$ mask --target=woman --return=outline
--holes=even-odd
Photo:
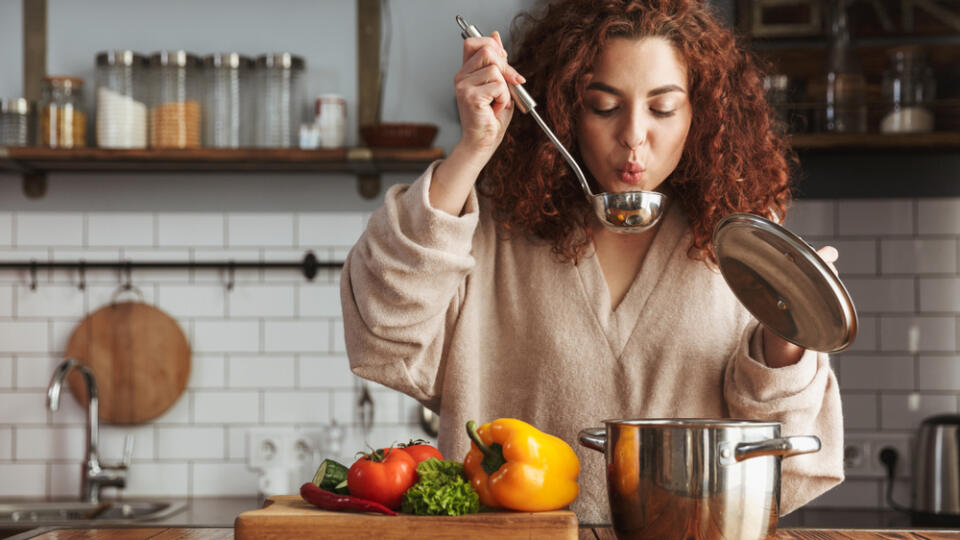
[[[709,242],[718,219],[732,212],[751,212],[777,219],[789,201],[787,145],[771,126],[757,66],[699,0],[564,0],[547,7],[540,17],[526,16],[524,34],[510,63],[498,35],[464,40],[463,65],[454,79],[463,134],[446,160],[433,164],[413,185],[393,187],[347,259],[341,283],[347,349],[353,373],[407,393],[441,415],[440,447],[449,458],[462,459],[469,448],[464,422],[515,416],[564,439],[577,450],[582,464],[580,497],[572,506],[583,523],[609,522],[602,458],[576,444],[577,431],[610,418],[731,417],[783,421],[783,434],[816,434],[824,441],[821,452],[784,460],[781,513],[790,512],[842,480],[842,423],[838,386],[827,355],[800,349],[761,327],[737,301],[717,271]],[[610,232],[595,218],[570,170],[529,116],[516,114],[507,84],[525,83],[545,120],[583,165],[596,191],[658,190],[670,197],[667,211],[654,228],[632,236]],[[821,252],[827,260],[837,259],[832,247]]]

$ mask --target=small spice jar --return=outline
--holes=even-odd
[[[69,148],[86,146],[86,115],[83,98],[83,79],[69,76],[48,76],[44,80],[38,114],[37,131],[40,145],[55,148]]]
[[[36,121],[34,117],[34,104],[23,98],[1,98],[0,103],[0,146],[30,146],[34,144],[34,126]]]
[[[345,146],[346,117],[346,101],[342,96],[335,94],[324,94],[317,97],[315,104],[315,124],[319,131],[319,147],[324,148],[341,148]]]
[[[202,123],[201,92],[199,72],[200,61],[196,56],[185,51],[163,51],[152,54],[149,63],[149,78],[151,89],[149,124],[149,138],[151,148],[196,148],[201,146],[201,129]]]
[[[105,148],[147,148],[147,136],[146,57],[129,50],[102,51],[96,55],[96,133],[98,146]]]
[[[885,107],[885,111],[881,123],[881,133],[919,133],[932,131],[934,127],[934,116],[931,109],[935,88],[935,83],[932,71],[926,64],[926,55],[922,48],[915,46],[902,46],[890,50],[888,54],[888,66],[884,72],[882,85]]]

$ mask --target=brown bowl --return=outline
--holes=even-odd
[[[360,132],[367,145],[371,147],[430,147],[438,133],[438,126],[431,124],[403,123],[383,123],[379,124],[360,126]]]

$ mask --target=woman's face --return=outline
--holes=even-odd
[[[642,39],[614,38],[608,42],[591,72],[586,75],[583,113],[579,116],[576,129],[580,152],[584,162],[604,192],[617,192],[639,190],[656,190],[675,168],[680,160],[691,122],[691,106],[688,98],[686,67],[674,47],[664,38],[651,37]]]

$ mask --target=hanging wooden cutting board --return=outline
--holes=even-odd
[[[120,302],[107,305],[87,316],[75,329],[68,342],[66,356],[75,358],[94,372],[99,391],[99,418],[103,421],[120,424],[132,424],[146,422],[163,414],[180,396],[185,389],[190,372],[191,352],[186,338],[176,321],[161,310],[142,302]],[[86,387],[79,373],[74,371],[68,379],[71,391],[80,403],[86,406],[87,400]]]

